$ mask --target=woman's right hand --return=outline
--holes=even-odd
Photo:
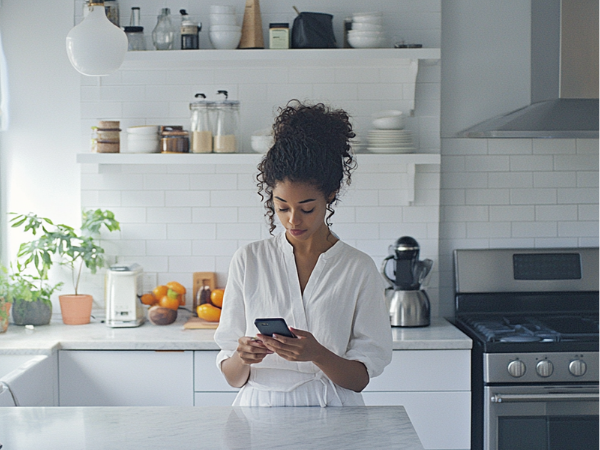
[[[267,349],[265,345],[259,340],[252,337],[244,336],[238,339],[238,343],[237,352],[244,365],[249,365],[259,363],[269,354],[273,353],[271,350]]]

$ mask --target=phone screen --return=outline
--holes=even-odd
[[[283,318],[260,318],[255,320],[255,326],[259,329],[260,333],[269,336],[275,334],[283,336],[296,338],[296,336],[292,334]]]

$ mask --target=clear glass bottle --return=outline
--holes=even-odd
[[[125,26],[124,29],[128,39],[128,51],[143,51],[146,49],[145,44],[145,39],[142,26],[140,26],[140,7],[132,7],[131,13],[130,22],[129,26]]]
[[[215,112],[215,102],[204,100],[206,95],[199,93],[194,97],[201,99],[190,103],[191,117],[191,151],[194,153],[209,153],[213,151],[213,116]]]
[[[175,33],[171,17],[169,8],[162,8],[160,14],[157,19],[157,23],[152,33],[153,41],[156,50],[172,50],[175,38]]]
[[[238,151],[239,131],[239,101],[227,100],[227,91],[218,91],[219,94],[225,94],[225,100],[216,102],[216,122],[213,143],[213,151],[216,153],[234,153]]]

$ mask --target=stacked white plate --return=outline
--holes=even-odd
[[[415,151],[414,142],[411,131],[400,129],[394,129],[390,130],[384,129],[373,129],[368,132],[368,151],[375,153],[411,153]]]

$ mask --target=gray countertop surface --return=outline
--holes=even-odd
[[[403,406],[382,407],[352,407],[250,408],[228,407],[74,407],[0,408],[0,444],[7,449],[89,450],[100,449],[123,450],[158,448],[183,450],[188,449],[307,449],[396,449],[419,450],[423,448]]]
[[[59,315],[55,316],[49,325],[37,326],[32,329],[11,324],[6,333],[0,334],[0,354],[51,354],[57,350],[219,350],[213,339],[214,329],[184,329],[183,326],[191,314],[185,311],[180,311],[177,321],[168,326],[157,326],[147,322],[140,327],[130,328],[110,328],[96,319],[92,319],[92,323],[84,325],[64,325]],[[395,350],[446,350],[471,349],[472,340],[443,318],[433,318],[430,326],[417,328],[392,328]]]

